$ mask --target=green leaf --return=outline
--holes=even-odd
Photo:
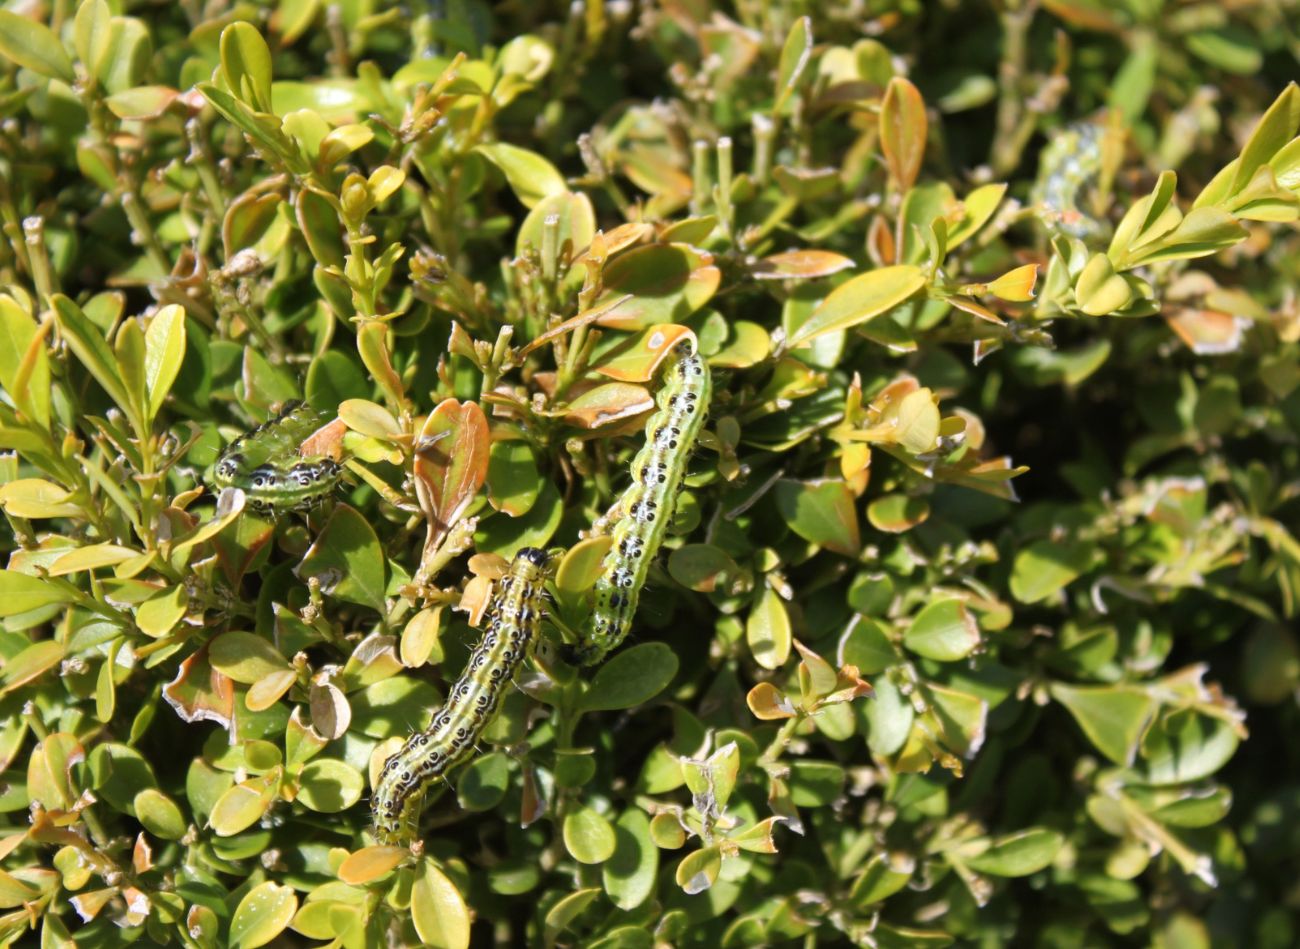
[[[858,908],[863,910],[886,899],[902,889],[910,881],[915,870],[915,860],[907,854],[879,853],[869,861],[866,867],[853,883],[849,896],[850,901]]]
[[[874,699],[861,706],[868,722],[867,743],[873,754],[887,757],[897,753],[904,745],[911,731],[915,716],[915,711],[912,705],[888,676],[880,675],[873,679]]]
[[[856,614],[839,641],[839,663],[855,665],[862,676],[873,676],[900,662],[901,658],[884,630],[875,620]]]
[[[1117,272],[1107,254],[1096,253],[1080,274],[1075,286],[1075,296],[1077,304],[1084,313],[1091,316],[1107,315],[1123,309],[1133,300],[1134,294],[1127,280]]]
[[[134,812],[137,818],[149,833],[166,840],[179,840],[185,835],[187,823],[180,808],[171,798],[154,788],[147,788],[140,791],[134,798]]]
[[[779,594],[769,586],[764,586],[751,608],[746,621],[746,639],[755,661],[764,668],[773,670],[781,668],[789,657],[793,639],[790,621],[783,601]]]
[[[112,12],[106,0],[84,0],[78,8],[74,23],[74,49],[90,77],[97,79],[102,76],[107,59],[113,48]]]
[[[1054,594],[1076,579],[1087,569],[1091,559],[1090,549],[1086,545],[1040,540],[1018,553],[1013,564],[1010,587],[1013,596],[1022,603],[1036,603]]]
[[[988,848],[977,856],[963,859],[964,863],[973,870],[1001,877],[1017,877],[1030,875],[1048,866],[1061,848],[1065,838],[1057,832],[1041,828],[1034,828],[994,839]]]
[[[156,313],[150,322],[145,335],[145,377],[148,399],[148,418],[151,422],[160,409],[178,374],[185,355],[186,343],[186,331],[185,312],[181,306],[173,304],[164,307]]]
[[[732,558],[720,548],[709,544],[688,544],[671,552],[668,562],[669,573],[677,582],[690,589],[706,593],[727,589],[740,576],[740,569]]]
[[[1168,716],[1148,731],[1142,742],[1142,757],[1146,760],[1147,780],[1154,785],[1177,785],[1203,780],[1221,769],[1237,750],[1240,739],[1229,722],[1188,711]]]
[[[82,516],[83,508],[73,500],[73,495],[60,486],[40,478],[19,478],[0,486],[0,505],[11,516],[35,519]]]
[[[1076,687],[1055,683],[1050,687],[1051,695],[1068,709],[1093,745],[1114,763],[1127,766],[1133,763],[1138,746],[1154,715],[1157,705],[1148,690],[1136,686],[1114,685],[1090,687]]]
[[[77,357],[103,389],[131,420],[138,433],[146,427],[136,411],[136,404],[121,378],[117,359],[100,332],[72,300],[61,294],[54,294],[51,299],[64,338]]]
[[[630,708],[645,703],[665,689],[676,675],[678,668],[678,658],[671,648],[664,643],[648,642],[636,645],[617,653],[599,668],[576,707],[582,712]]]
[[[927,658],[945,662],[957,661],[970,655],[981,644],[978,622],[961,599],[944,599],[930,603],[919,612],[903,635],[903,643],[911,651]]]
[[[844,768],[836,762],[795,759],[790,762],[789,787],[793,804],[803,807],[820,807],[829,805],[841,796],[846,776]]]
[[[518,198],[527,207],[532,208],[545,197],[566,193],[568,189],[563,176],[547,159],[533,151],[505,143],[476,145],[475,151],[481,154],[500,169]]]
[[[979,231],[992,217],[1004,197],[1008,187],[1006,183],[992,183],[978,187],[967,194],[962,203],[963,211],[961,220],[951,226],[948,232],[948,250],[953,250]]]
[[[43,428],[48,428],[50,421],[50,365],[45,341],[36,320],[9,297],[0,295],[0,383],[20,410]]]
[[[470,911],[456,886],[430,859],[426,857],[412,888],[411,899],[411,917],[417,933],[425,945],[439,949],[467,949],[470,940],[471,918]]]
[[[0,571],[0,617],[9,617],[47,606],[66,604],[74,601],[74,595],[70,587],[61,582],[55,582],[8,569]]]
[[[289,668],[289,663],[279,651],[265,638],[249,632],[231,631],[216,637],[211,643],[209,650],[209,661],[212,666],[239,683],[252,684],[273,673]]]
[[[601,864],[610,859],[615,851],[617,840],[613,826],[602,816],[590,807],[582,806],[565,815],[563,826],[563,837],[566,848],[571,856],[580,863],[590,865]]]
[[[547,945],[554,945],[559,934],[569,927],[594,901],[600,895],[600,889],[595,886],[577,890],[562,897],[546,914],[544,921]]]
[[[896,494],[885,496],[875,499],[867,506],[867,520],[878,530],[889,533],[903,533],[924,522],[929,517],[930,507],[925,499]]]
[[[689,854],[680,862],[675,873],[676,882],[686,894],[693,895],[706,891],[716,882],[721,869],[722,862],[719,848],[715,845]]]
[[[1256,33],[1229,25],[1221,28],[1191,31],[1184,36],[1185,47],[1196,56],[1208,63],[1231,73],[1246,76],[1257,74],[1262,65],[1263,55],[1259,47],[1259,39]]]
[[[486,811],[498,805],[504,797],[510,782],[509,756],[499,752],[493,752],[475,759],[461,771],[456,785],[457,799],[462,809],[469,811]]]
[[[776,94],[772,109],[773,114],[785,114],[787,100],[798,87],[810,60],[813,48],[811,17],[803,16],[795,19],[783,44],[778,64],[776,80]]]
[[[329,596],[372,608],[382,613],[385,608],[386,572],[384,554],[374,529],[368,520],[355,509],[345,504],[338,504],[318,538],[295,569],[295,574],[305,582],[313,577],[319,580],[323,591]]]
[[[214,804],[209,820],[210,825],[218,836],[229,837],[241,833],[263,818],[278,795],[280,775],[278,767],[267,774],[246,780],[227,789]]]
[[[271,95],[272,69],[270,50],[260,33],[251,23],[237,20],[222,31],[220,39],[220,56],[223,70],[231,92],[257,112],[268,113],[273,112]]]
[[[523,256],[529,247],[538,252],[543,246],[547,218],[556,218],[556,246],[561,258],[571,260],[590,245],[596,230],[595,213],[590,200],[585,194],[566,191],[547,195],[539,200],[526,217],[516,236],[516,255]]]
[[[1133,252],[1129,257],[1126,267],[1165,261],[1203,257],[1239,243],[1249,234],[1233,215],[1218,206],[1207,205],[1191,210],[1173,231],[1151,244]]]
[[[614,829],[616,841],[614,852],[602,866],[602,884],[611,901],[621,910],[630,911],[644,904],[653,893],[659,866],[659,849],[652,840],[650,830],[651,821],[645,812],[635,807],[628,807],[615,822]]]
[[[62,661],[66,654],[63,644],[53,640],[44,640],[29,645],[7,660],[0,674],[0,694],[6,694],[38,678],[54,668]],[[8,611],[8,598],[0,595],[0,600],[5,603],[4,609]],[[6,611],[3,615],[14,615]],[[15,609],[14,613],[24,611]]]
[[[348,809],[358,802],[365,791],[365,778],[357,769],[340,760],[328,758],[315,758],[304,766],[298,778],[299,788],[298,800],[311,810],[320,813],[338,813]]]
[[[1245,144],[1229,189],[1229,194],[1235,194],[1250,183],[1260,165],[1266,165],[1295,135],[1300,123],[1300,87],[1293,81],[1282,92],[1265,113]]]
[[[271,942],[287,927],[297,910],[298,900],[293,888],[268,881],[254,887],[241,899],[232,916],[230,926],[230,945],[236,949],[253,949]]]
[[[803,323],[792,328],[788,342],[790,348],[797,348],[824,334],[844,330],[864,323],[898,305],[924,287],[927,279],[920,268],[912,265],[897,265],[870,271],[852,278],[831,292]]]
[[[72,62],[56,35],[44,24],[7,10],[0,10],[0,55],[20,66],[49,78],[58,79],[70,84],[76,80]]]
[[[782,518],[796,534],[810,542],[847,557],[857,557],[861,544],[855,499],[850,489],[842,480],[798,481],[783,479],[774,486],[773,495]]]
[[[536,501],[543,487],[543,481],[538,466],[536,455],[529,443],[523,440],[501,440],[492,443],[489,452],[487,479],[488,499],[494,508],[512,517],[519,517],[528,512]]]

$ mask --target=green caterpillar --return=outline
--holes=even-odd
[[[506,576],[500,580],[483,637],[471,655],[463,673],[450,690],[447,701],[427,730],[414,734],[385,764],[372,797],[372,817],[375,834],[381,844],[400,845],[415,838],[425,793],[431,784],[473,753],[476,742],[494,717],[502,691],[523,659],[535,646],[540,626],[545,581],[550,571],[550,555],[538,548],[523,548],[516,554]]]
[[[330,496],[342,476],[343,468],[336,460],[326,457],[303,457],[297,453],[301,443],[329,418],[301,402],[292,401],[285,404],[278,415],[234,440],[223,450],[214,466],[210,481],[212,488],[238,487],[244,491],[249,509],[265,513],[285,513],[313,509]]]
[[[1041,153],[1039,175],[1031,196],[1033,201],[1053,215],[1053,225],[1062,232],[1081,239],[1100,234],[1102,225],[1077,206],[1082,194],[1101,174],[1105,129],[1089,121],[1072,125],[1055,135]]]
[[[650,565],[667,533],[689,458],[706,415],[711,397],[711,372],[691,341],[683,341],[674,349],[658,399],[658,409],[646,424],[646,443],[631,462],[632,483],[615,507],[617,516],[609,552],[605,556],[595,587],[595,600],[589,637],[566,652],[571,660],[580,665],[595,665],[624,640],[631,626]]]

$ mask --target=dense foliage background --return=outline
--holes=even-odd
[[[765,944],[1291,946],[1297,938],[1300,771],[1296,742],[1300,337],[1300,97],[1295,3],[1013,0],[1002,3],[380,3],[10,2],[0,15],[0,500],[9,528],[0,597],[0,945],[396,945],[756,946]],[[367,793],[384,758],[429,717],[463,664],[502,561],[525,545],[565,548],[544,645],[471,764],[434,792],[416,849],[369,847]],[[715,395],[668,546],[652,574],[631,642],[595,671],[567,668],[555,646],[582,629],[602,540],[583,535],[623,488],[665,352],[690,331],[713,368]],[[348,457],[348,480],[334,502],[306,516],[263,517],[202,485],[222,445],[296,397],[332,416],[318,449]]]

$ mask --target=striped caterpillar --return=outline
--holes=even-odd
[[[326,419],[325,415],[298,401],[289,401],[278,415],[232,441],[221,453],[213,469],[210,484],[218,490],[228,487],[240,487],[247,496],[247,507],[265,513],[284,513],[311,509],[324,501],[332,492],[342,476],[343,468],[336,460],[326,457],[304,457],[298,454],[298,448]]]
[[[477,740],[494,717],[503,688],[525,656],[535,645],[539,631],[544,583],[550,571],[550,555],[538,548],[523,548],[516,554],[506,576],[499,581],[483,637],[471,655],[463,673],[450,690],[447,701],[427,729],[411,736],[402,748],[386,761],[372,797],[372,816],[375,835],[381,844],[400,845],[415,838],[424,797],[429,785],[472,754]]]
[[[647,422],[645,443],[632,461],[632,483],[613,510],[616,517],[611,546],[602,563],[600,574],[595,584],[595,600],[589,637],[568,652],[570,659],[583,666],[598,663],[623,641],[630,629],[647,573],[671,522],[690,454],[703,423],[711,397],[710,371],[692,341],[683,341],[674,349],[658,399],[658,409]]]

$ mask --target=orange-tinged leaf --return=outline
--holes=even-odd
[[[624,382],[612,382],[589,390],[572,401],[564,416],[565,421],[580,428],[593,429],[635,416],[650,410],[654,407],[654,400],[644,387]]]
[[[1010,271],[988,284],[988,290],[1001,299],[1013,302],[1026,302],[1033,299],[1038,270],[1037,264],[1027,264]]]
[[[404,847],[386,846],[369,846],[349,855],[339,866],[337,873],[340,880],[350,885],[359,886],[383,878],[410,856],[410,850]]]
[[[607,300],[551,327],[527,344],[519,351],[518,358],[521,359],[539,347],[552,340],[583,326],[593,323],[630,299],[630,293]]]
[[[181,662],[175,678],[163,688],[163,696],[183,720],[190,723],[207,720],[215,722],[227,729],[231,727],[234,708],[234,682],[209,664],[206,645]]]
[[[1183,308],[1168,314],[1166,319],[1170,327],[1183,342],[1196,353],[1202,355],[1212,355],[1234,352],[1239,349],[1244,336],[1244,330],[1251,325],[1249,319],[1214,310],[1205,309]]]
[[[602,264],[607,259],[654,234],[654,226],[643,222],[630,222],[618,226],[607,232],[599,232],[593,237],[590,247],[574,263],[591,264]]]
[[[982,305],[970,299],[954,295],[947,298],[947,302],[956,308],[987,322],[999,325],[1005,325],[1005,321],[995,313]]]
[[[757,279],[775,280],[784,279],[808,279],[827,276],[854,267],[853,259],[833,252],[820,250],[797,250],[770,255],[757,261],[751,269],[751,276]]]
[[[609,378],[624,382],[646,382],[654,378],[661,363],[680,341],[688,337],[694,341],[696,336],[689,328],[676,324],[657,324],[646,329],[612,351],[601,364],[593,367],[594,371]]]
[[[896,76],[891,79],[882,102],[880,116],[881,147],[892,176],[899,190],[906,191],[914,184],[920,169],[926,145],[928,127],[924,101],[915,86],[904,77]]]
[[[763,682],[752,688],[746,697],[747,704],[753,714],[758,718],[766,721],[792,718],[798,714],[790,700],[771,683]]]
[[[489,458],[490,440],[486,417],[477,403],[462,403],[453,398],[444,400],[425,421],[416,444],[414,471],[417,496],[428,523],[427,551],[431,550],[459,519],[486,479]]]
[[[299,454],[305,457],[318,457],[323,456],[338,460],[343,459],[343,438],[349,427],[342,419],[334,418],[320,427],[303,441],[299,448]]]

